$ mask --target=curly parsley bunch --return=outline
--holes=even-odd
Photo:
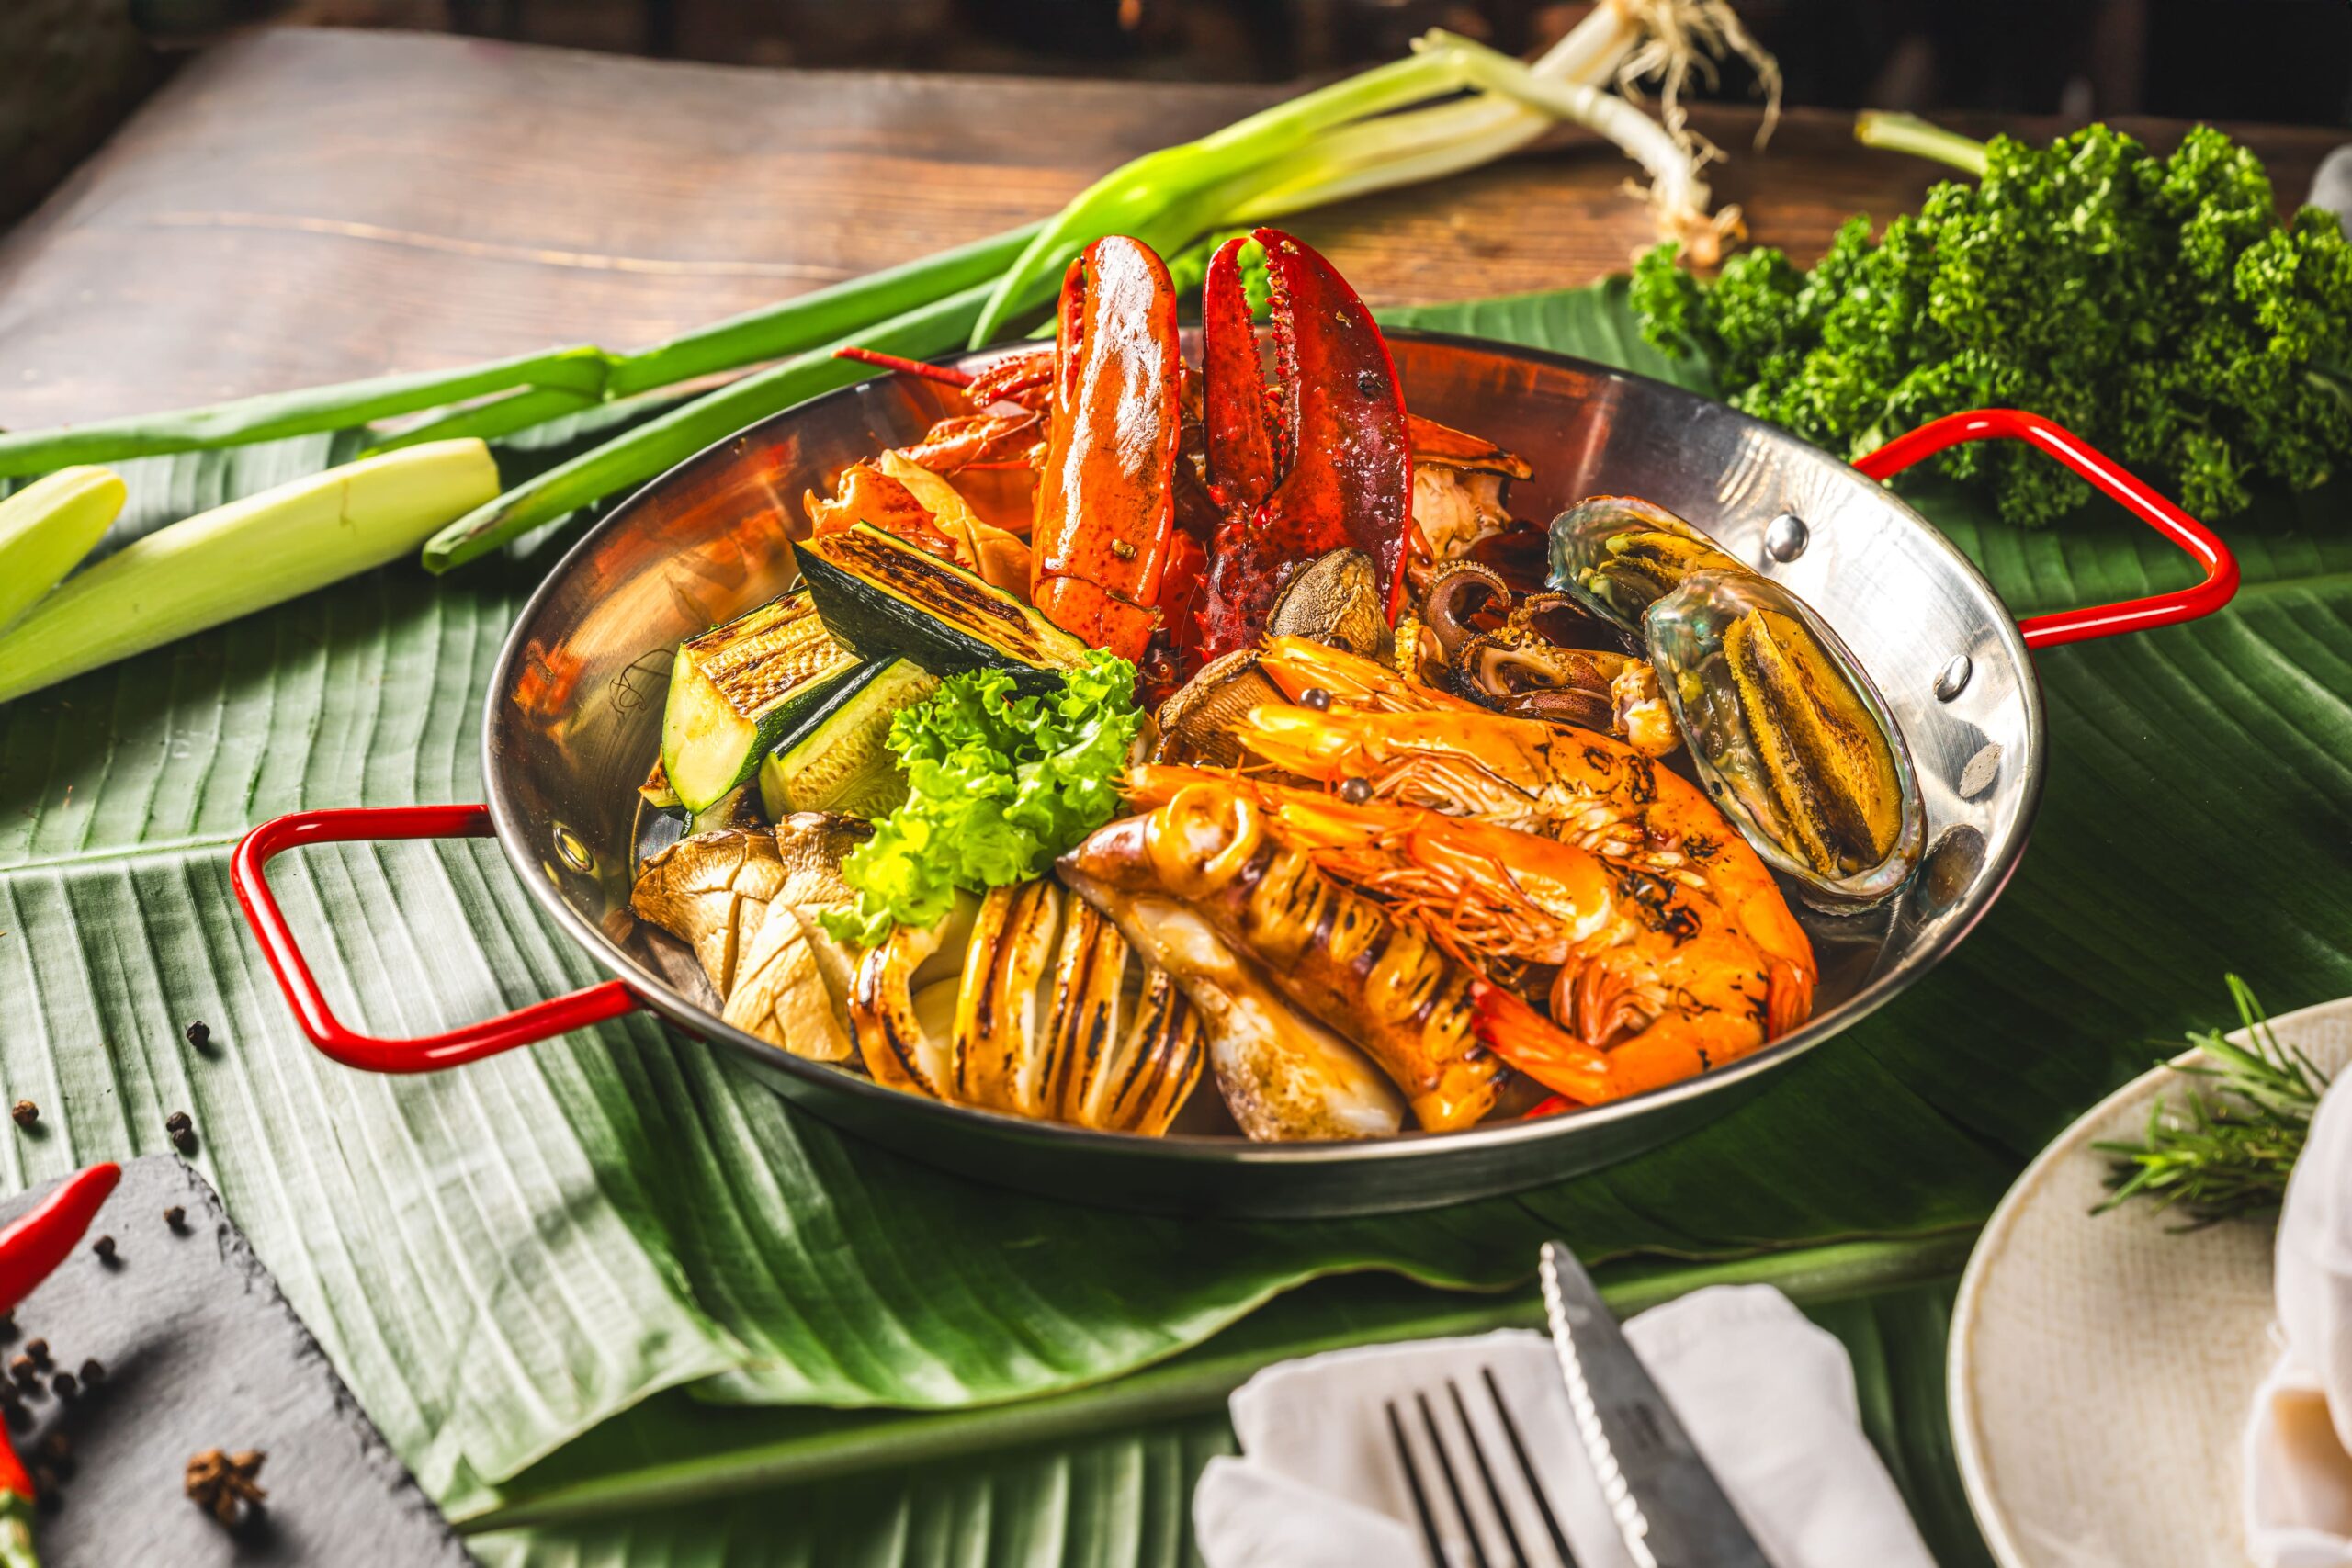
[[[1636,265],[1630,296],[1646,338],[1670,352],[1704,355],[1732,404],[1852,457],[1933,418],[1973,407],[2016,406],[2052,417],[2129,465],[2174,475],[2187,510],[2211,519],[2243,510],[2257,480],[2301,491],[2324,483],[2352,453],[2352,248],[2335,216],[2307,207],[2282,225],[2259,160],[2218,131],[2199,126],[2164,159],[2124,134],[2097,124],[2040,149],[2003,136],[1983,145],[1980,183],[1938,185],[1917,215],[1896,218],[1874,242],[1867,217],[1851,219],[1809,274],[1769,248],[1734,257],[1710,285],[1676,267],[1671,246],[1652,251]],[[2002,515],[2019,525],[2047,525],[2089,499],[2085,482],[2024,447],[1987,444],[1955,448],[1938,460],[1947,474],[1989,490]]]

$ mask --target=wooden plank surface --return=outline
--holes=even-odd
[[[1268,88],[775,72],[649,62],[435,36],[301,30],[256,32],[195,61],[0,247],[0,427],[57,423],[401,369],[443,367],[581,340],[632,347],[728,313],[996,231],[1049,210],[1101,171],[1136,152],[1218,126],[1278,95]],[[1588,138],[1548,148],[1436,187],[1390,194],[1297,220],[1375,305],[1577,285],[1619,266],[1649,236],[1645,213],[1622,189],[1631,165]],[[1747,151],[1752,113],[1716,110],[1699,120],[1732,154],[1716,185],[1747,210],[1757,240],[1811,256],[1854,210],[1883,217],[1911,206],[1939,172],[1925,163],[1856,148],[1845,115],[1792,113],[1767,154]],[[2269,160],[2283,194],[2299,199],[2335,132],[2233,127]],[[2161,143],[2178,127],[2139,126]]]

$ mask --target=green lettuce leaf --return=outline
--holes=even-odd
[[[956,892],[1019,883],[1042,874],[1055,857],[1110,819],[1120,807],[1116,782],[1141,723],[1131,663],[1099,649],[1048,693],[1020,696],[1009,673],[987,669],[952,677],[931,697],[896,716],[888,744],[909,778],[910,796],[844,863],[844,877],[861,895],[855,907],[825,918],[836,938],[872,945],[898,924],[929,926],[946,915]]]

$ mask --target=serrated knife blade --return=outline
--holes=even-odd
[[[1570,1404],[1572,1424],[1587,1450],[1612,1517],[1637,1568],[1771,1568],[1763,1553],[1698,1453],[1678,1417],[1633,1350],[1580,1262],[1565,1244],[1547,1241],[1540,1251],[1540,1276],[1548,1323]]]

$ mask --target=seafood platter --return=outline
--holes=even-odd
[[[1774,1069],[1892,998],[1966,935],[2022,852],[2045,765],[2041,711],[2028,647],[2188,618],[2227,599],[2235,569],[2204,529],[2053,426],[2008,410],[1941,421],[1851,466],[1692,392],[1557,355],[1380,328],[1334,267],[1292,235],[1259,231],[1270,321],[1253,322],[1238,239],[1210,262],[1198,329],[1182,329],[1168,268],[1135,240],[1100,240],[1069,268],[1051,341],[924,365],[876,360],[875,379],[776,416],[682,464],[592,528],[522,612],[492,682],[484,728],[487,806],[308,813],[261,828],[239,853],[238,887],[310,1036],[341,1061],[390,1072],[447,1066],[642,1007],[741,1056],[827,1120],[931,1162],[1032,1190],[1138,1207],[1290,1215],[1415,1208],[1562,1178],[1656,1145],[1728,1110]],[[347,1029],[319,997],[260,874],[268,855],[303,841],[493,833],[544,908],[614,979],[425,1041],[381,1041]],[[2207,581],[2190,592],[2017,624],[1962,553],[1880,482],[1943,446],[1998,434],[2034,441],[2198,556]],[[923,792],[984,791],[995,733],[1084,734],[1093,775],[1050,742],[985,809]],[[975,824],[1032,849],[986,863]],[[965,866],[953,887],[917,874],[943,859]]]

